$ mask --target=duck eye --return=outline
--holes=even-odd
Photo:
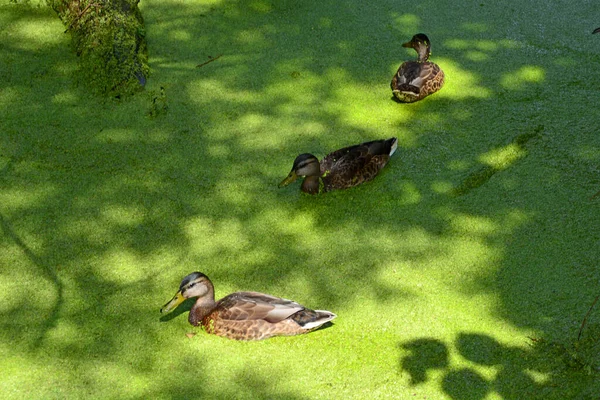
[[[190,283],[188,287],[189,288],[191,288],[195,286],[196,284],[196,282],[192,282],[194,283]]]

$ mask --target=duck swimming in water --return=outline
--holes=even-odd
[[[335,314],[328,311],[309,309],[293,301],[257,292],[235,292],[215,302],[214,287],[208,276],[200,272],[193,272],[183,279],[175,296],[161,309],[161,313],[166,313],[172,311],[187,298],[198,298],[190,311],[188,319],[193,326],[201,326],[207,333],[238,340],[260,340],[275,336],[291,336],[309,332],[336,318]]]
[[[400,65],[398,70],[391,81],[391,87],[393,94],[398,101],[405,103],[411,103],[422,99],[438,91],[443,87],[445,78],[444,73],[438,65],[432,62],[428,61],[431,53],[431,46],[429,38],[424,33],[420,33],[413,36],[411,41],[402,44],[403,47],[412,48],[416,50],[418,54],[417,61],[407,61]]]
[[[377,140],[347,147],[337,150],[327,155],[320,161],[312,154],[305,153],[296,157],[291,170],[287,177],[280,183],[279,187],[287,186],[299,177],[305,177],[301,187],[302,191],[311,194],[316,194],[333,190],[350,188],[373,179],[387,163],[397,148],[397,138],[388,138],[390,139]]]

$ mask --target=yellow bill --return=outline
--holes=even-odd
[[[167,313],[173,310],[174,309],[185,300],[185,299],[182,294],[180,290],[170,301],[161,308],[160,312],[163,313]]]
[[[292,170],[289,174],[284,180],[279,183],[278,187],[282,187],[286,186],[295,181],[298,177],[294,170]]]

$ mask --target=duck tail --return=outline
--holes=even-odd
[[[310,310],[306,309],[301,312],[294,315],[293,318],[303,329],[310,330],[315,329],[332,320],[338,316],[331,312],[323,310]],[[301,317],[299,318],[294,318],[295,317]]]
[[[389,139],[386,142],[386,144],[389,144],[390,148],[389,154],[390,158],[395,152],[397,148],[398,144],[398,139],[394,137]]]

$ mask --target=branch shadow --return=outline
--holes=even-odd
[[[25,256],[36,268],[36,275],[47,279],[51,284],[57,294],[57,297],[48,316],[43,320],[38,333],[40,335],[32,341],[34,349],[40,348],[43,344],[45,334],[51,329],[56,326],[61,310],[61,308],[64,303],[64,286],[55,271],[53,267],[37,255],[27,245],[15,232],[10,224],[1,212],[0,215],[0,226],[7,237],[18,246]]]

